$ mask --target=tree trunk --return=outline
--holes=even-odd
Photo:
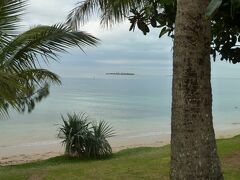
[[[206,19],[205,14],[206,8],[208,4],[208,0],[177,0],[177,13],[175,35],[174,43],[173,64],[172,114],[172,120],[171,125],[172,129],[171,140],[171,171],[170,175],[171,179],[184,180],[182,179],[191,180],[201,179],[205,180],[209,179],[214,180],[223,179],[221,171],[219,159],[217,153],[215,137],[212,120],[212,103],[211,80],[210,46],[211,39],[210,26],[210,22]]]

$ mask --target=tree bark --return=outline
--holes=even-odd
[[[172,108],[172,120],[171,125],[172,129],[171,140],[171,169],[170,176],[172,180],[194,180],[199,179],[208,180],[206,179],[216,180],[223,179],[221,171],[220,164],[217,152],[215,137],[212,120],[212,103],[211,80],[210,44],[211,40],[210,23],[205,16],[206,8],[208,4],[208,0],[177,0],[177,13],[175,35],[174,42],[173,65]]]

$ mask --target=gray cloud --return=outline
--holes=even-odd
[[[82,53],[79,49],[74,49],[70,51],[70,54],[61,55],[61,63],[52,63],[47,67],[63,76],[72,76],[77,77],[97,75],[109,71],[132,71],[140,73],[138,74],[159,75],[168,75],[172,74],[172,42],[170,38],[166,37],[159,39],[158,37],[159,29],[151,30],[150,35],[144,36],[138,29],[134,33],[128,31],[129,27],[129,22],[125,22],[121,24],[114,26],[114,28],[110,30],[102,29],[95,17],[81,29],[93,34],[102,40],[98,47],[92,48],[85,47],[86,54]],[[30,0],[26,15],[24,17],[24,25],[27,27],[40,24],[53,24],[64,21],[68,13],[79,0]],[[232,77],[230,76],[240,77],[239,70],[239,65],[234,65],[222,62],[212,63],[212,73],[214,77],[225,77],[223,76]]]
[[[65,18],[70,11],[78,1],[76,0],[29,0],[27,11],[27,12],[24,17],[24,18],[26,22],[25,24],[35,25],[42,24],[53,24],[65,21]]]
[[[99,22],[95,18],[84,26],[82,30],[86,31],[96,36],[102,40],[98,47],[94,48],[85,47],[86,54],[82,53],[79,49],[74,49],[70,51],[70,54],[62,55],[61,63],[51,63],[48,67],[57,73],[63,76],[82,76],[92,74],[102,74],[107,71],[132,71],[137,72],[140,74],[153,74],[164,75],[171,74],[172,68],[172,50],[171,52],[172,44],[170,38],[159,39],[158,36],[159,30],[153,30],[149,35],[145,36],[138,29],[134,33],[128,31],[129,27],[129,21],[115,26],[110,30],[102,29],[99,24]],[[42,24],[53,24],[64,21],[68,13],[79,0],[72,0],[68,1],[64,0],[30,0],[27,13],[24,17],[24,24],[27,26]]]

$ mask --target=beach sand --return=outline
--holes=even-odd
[[[41,144],[37,144],[25,146],[12,146],[0,149],[0,166],[10,165],[14,165],[18,164],[38,161],[61,155],[64,153],[64,149],[59,140],[51,143]],[[170,143],[170,134],[151,136],[126,138],[120,137],[116,137],[109,139],[109,141],[112,147],[114,152],[120,151],[120,150],[129,148],[138,147],[159,147]],[[240,134],[240,128],[229,130],[225,130],[216,131],[216,138],[229,138],[234,136]]]

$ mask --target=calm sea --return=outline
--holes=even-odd
[[[61,121],[61,115],[65,116],[68,113],[79,113],[83,112],[90,116],[90,120],[104,120],[109,122],[114,128],[118,137],[122,137],[127,138],[166,134],[170,134],[171,86],[171,76],[160,77],[146,76],[147,77],[137,76],[107,76],[101,79],[97,77],[87,78],[66,78],[62,79],[63,85],[51,88],[51,93],[49,97],[36,106],[35,110],[30,114],[25,114],[11,113],[11,119],[0,119],[0,147],[19,146],[37,143],[42,144],[51,143],[56,140],[57,130]],[[239,85],[240,79],[221,78],[217,79],[212,79],[213,89],[213,110],[215,130],[221,130],[235,128],[236,126],[240,127],[240,108]]]

